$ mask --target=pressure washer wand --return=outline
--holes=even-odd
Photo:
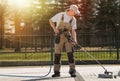
[[[105,74],[98,74],[98,77],[101,78],[113,78],[113,72],[108,72],[106,68],[93,56],[87,52],[87,51],[83,49],[84,52],[92,58],[105,70],[104,73]],[[65,38],[66,36],[69,41],[74,43],[73,39],[72,39],[71,35],[64,34],[65,36]],[[78,44],[77,44],[74,46],[80,49],[82,49],[82,46]],[[118,76],[114,75],[114,79],[115,78]]]
[[[87,56],[88,55],[96,61],[105,71],[106,74],[107,70],[97,59],[94,58],[96,57],[94,57],[85,50],[83,50],[86,54],[87,52]]]
[[[90,54],[85,50],[83,50],[84,52],[96,61],[105,71],[105,74],[108,72],[106,68],[96,59],[95,58],[95,57]],[[82,49],[82,46],[78,44],[76,46],[77,48]],[[72,39],[71,41],[73,41]]]

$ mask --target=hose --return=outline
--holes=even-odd
[[[52,48],[54,48],[55,36],[52,42],[50,53],[51,54],[50,57],[50,67],[48,73],[42,76],[30,76],[18,75],[6,74],[0,74],[0,76],[15,77],[19,77],[29,78],[33,78],[37,79],[35,78],[40,79],[46,78],[51,72],[53,63],[53,53],[54,49]]]

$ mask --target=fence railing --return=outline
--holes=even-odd
[[[0,61],[21,61],[25,60],[30,61],[49,61],[50,59],[51,52],[51,47],[53,39],[54,38],[53,35],[22,35],[18,36],[14,35],[5,35],[4,38],[3,45],[3,49],[0,49]],[[78,33],[77,36],[78,43],[86,50],[97,59],[100,60],[119,60],[120,58],[120,50],[119,52],[120,44],[120,40],[116,40],[114,34],[110,33],[103,33],[99,34],[91,33]],[[75,59],[78,60],[95,60],[92,58],[88,56],[90,55],[88,55],[80,49],[76,49],[78,50],[75,50]],[[67,59],[65,52],[63,52],[62,56],[62,60],[66,61]],[[118,36],[119,38],[120,36],[120,35]]]

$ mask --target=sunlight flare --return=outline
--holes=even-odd
[[[9,5],[21,8],[29,6],[31,2],[31,0],[8,0],[8,3]]]

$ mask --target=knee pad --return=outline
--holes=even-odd
[[[69,63],[74,63],[74,57],[73,52],[69,52],[68,54],[67,52],[68,58]]]
[[[54,59],[54,64],[60,64],[61,54],[55,54],[54,58],[55,60]]]

